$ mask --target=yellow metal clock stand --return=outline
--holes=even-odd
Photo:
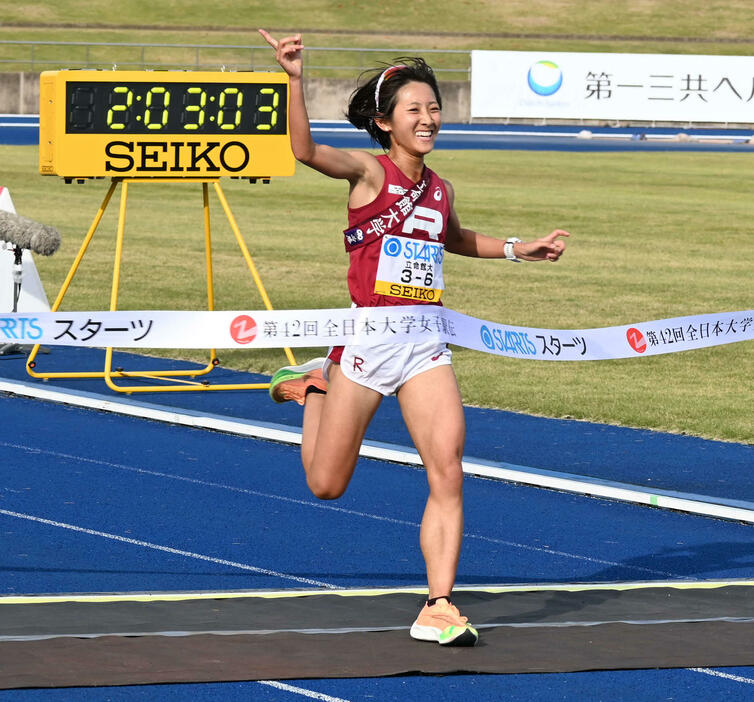
[[[110,304],[111,312],[117,309],[121,262],[124,243],[125,221],[129,184],[143,182],[177,182],[185,184],[202,184],[208,309],[214,310],[214,290],[209,203],[209,184],[213,186],[265,306],[269,311],[273,308],[256,267],[243,238],[220,185],[219,178],[161,178],[117,177],[112,179],[111,184],[57,296],[51,308],[53,312],[58,310],[117,187],[121,185],[120,202]],[[267,389],[270,383],[211,384],[206,380],[194,380],[205,375],[218,365],[216,350],[211,348],[207,367],[194,370],[176,370],[130,371],[112,368],[113,348],[106,348],[104,371],[76,372],[40,372],[36,370],[36,357],[40,347],[38,343],[33,348],[27,361],[27,371],[31,376],[42,379],[63,378],[102,378],[112,390],[122,393],[251,389]],[[119,384],[114,381],[123,378],[159,379],[172,384]],[[290,348],[284,348],[286,356],[291,365],[297,363]]]

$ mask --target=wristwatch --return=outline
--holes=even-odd
[[[511,237],[506,240],[504,246],[504,254],[506,259],[510,261],[516,262],[520,262],[522,259],[517,258],[514,252],[514,244],[521,242],[521,239],[515,237]]]

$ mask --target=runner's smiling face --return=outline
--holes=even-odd
[[[434,91],[427,83],[412,81],[401,87],[396,94],[395,106],[389,117],[375,120],[380,127],[391,134],[391,150],[397,147],[421,155],[428,153],[433,149],[436,137],[442,123],[441,110]]]

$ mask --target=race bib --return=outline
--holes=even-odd
[[[374,292],[378,294],[418,301],[436,302],[440,300],[444,286],[442,268],[444,249],[442,244],[428,241],[388,235],[382,239]]]

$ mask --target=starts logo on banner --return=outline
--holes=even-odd
[[[516,355],[527,356],[536,356],[538,351],[526,332],[520,332],[495,328],[491,329],[483,324],[480,329],[480,337],[484,346],[493,351],[496,349]]]
[[[257,337],[257,325],[254,319],[247,315],[239,315],[233,319],[230,325],[230,332],[231,336],[236,343],[245,345],[250,343]]]
[[[15,316],[11,318],[4,317],[0,317],[0,343],[20,341],[35,341],[41,338],[43,334],[43,330],[38,319],[34,317]]]

